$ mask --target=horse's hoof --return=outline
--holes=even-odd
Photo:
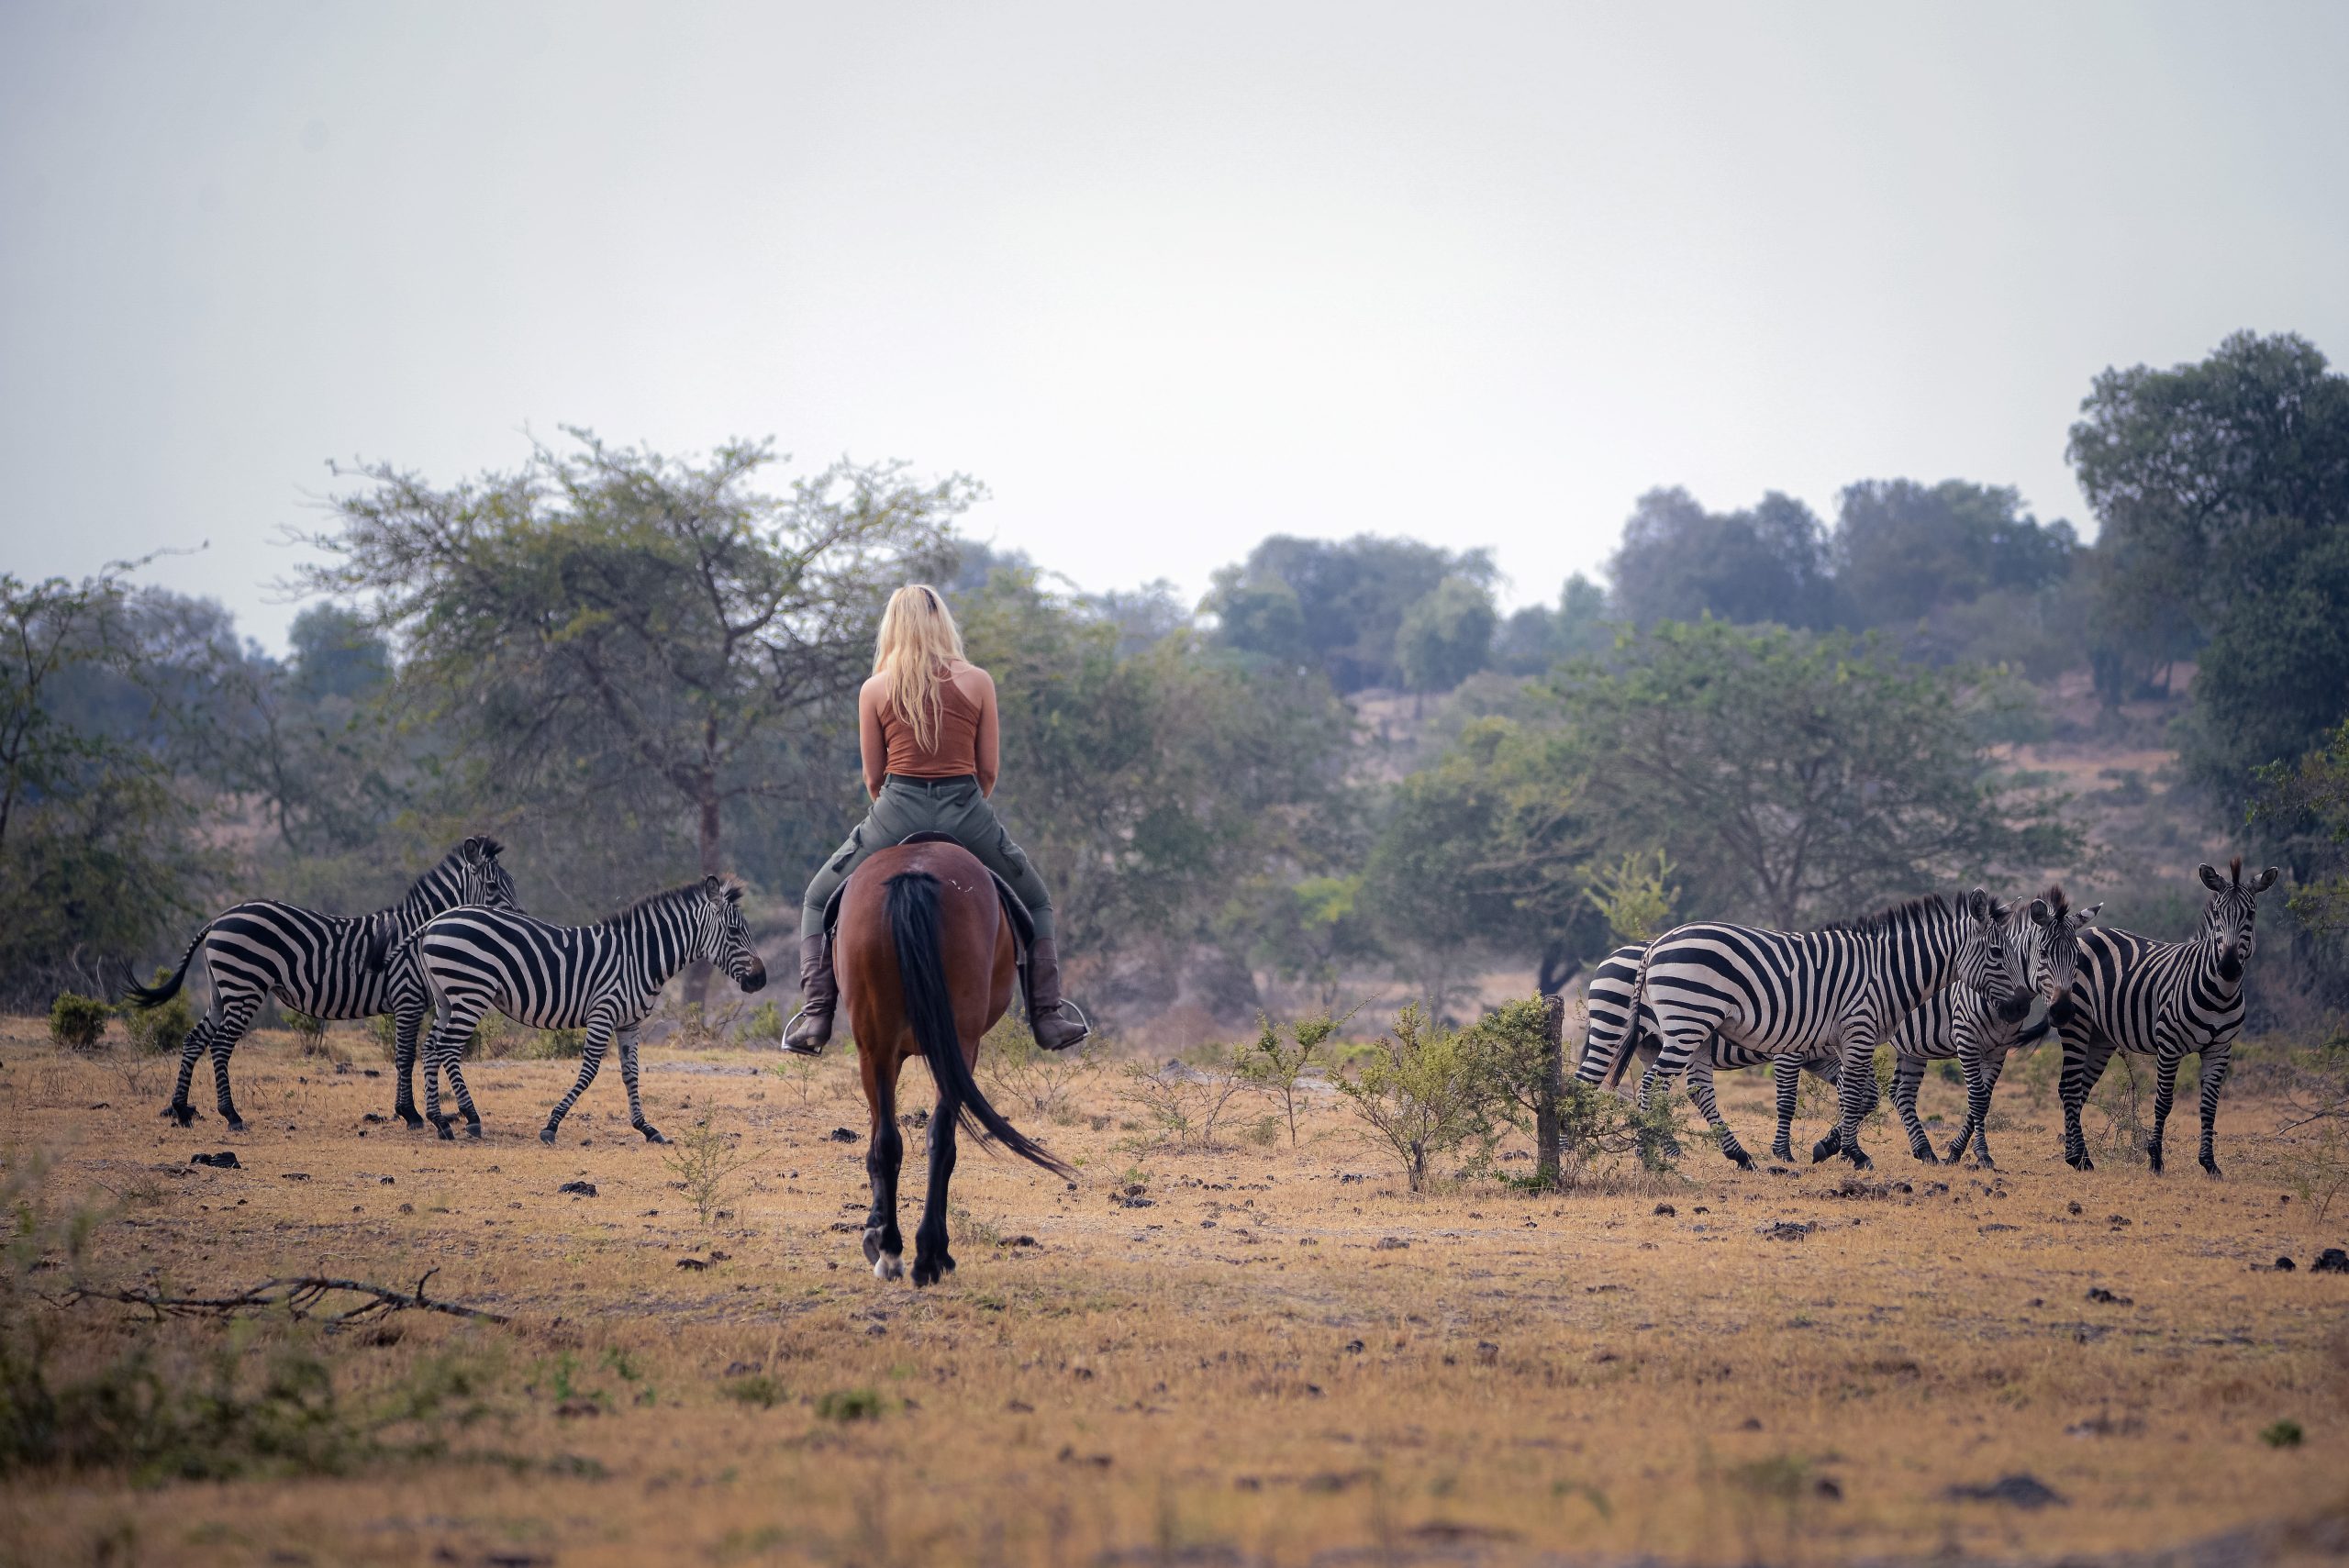
[[[881,1250],[877,1229],[867,1229],[863,1238],[863,1250],[865,1260],[870,1264],[877,1263],[881,1254]]]
[[[540,1140],[544,1145],[552,1146],[556,1142],[557,1128],[551,1124],[541,1129],[539,1136]]]
[[[878,1252],[873,1265],[875,1278],[885,1282],[889,1282],[903,1278],[906,1273],[901,1253],[891,1252]]]
[[[937,1283],[941,1276],[942,1271],[935,1261],[918,1257],[912,1268],[911,1274],[912,1284],[918,1288],[922,1288]]]

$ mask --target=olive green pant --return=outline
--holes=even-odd
[[[924,781],[888,778],[865,818],[808,883],[803,905],[802,935],[821,934],[825,909],[834,893],[860,863],[876,851],[892,846],[917,832],[944,833],[966,849],[1010,886],[1030,913],[1039,940],[1053,938],[1056,929],[1049,894],[1027,856],[1003,828],[974,779]]]

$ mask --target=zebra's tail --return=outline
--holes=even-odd
[[[1073,1170],[1012,1126],[987,1100],[974,1080],[963,1051],[943,963],[939,880],[927,872],[906,872],[891,876],[886,883],[885,910],[896,954],[906,1016],[952,1114],[981,1140],[990,1136],[1015,1153],[1063,1177],[1073,1178]]]
[[[161,985],[150,987],[132,980],[126,984],[125,998],[139,1008],[151,1008],[168,1001],[181,991],[195,955],[213,928],[208,921],[194,937],[185,951],[176,971]]]
[[[1661,938],[1647,942],[1639,958],[1628,1004],[1628,1023],[1606,1078],[1606,1086],[1611,1090],[1620,1085],[1637,1053],[1641,1018],[1645,1006],[1645,988],[1651,961]]]

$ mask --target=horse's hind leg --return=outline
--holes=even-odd
[[[928,1181],[923,1216],[916,1232],[916,1254],[911,1277],[917,1287],[933,1284],[957,1266],[949,1250],[950,1239],[947,1218],[950,1183],[956,1158],[956,1124],[960,1112],[960,1103],[942,1088],[927,1130],[929,1148]]]
[[[893,1053],[883,1066],[885,1052],[878,1048],[869,1053],[859,1048],[872,1123],[866,1163],[873,1200],[863,1237],[863,1251],[877,1278],[886,1281],[903,1276],[903,1241],[896,1217],[898,1183],[903,1155],[903,1143],[895,1111],[897,1062]]]

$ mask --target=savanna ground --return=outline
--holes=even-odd
[[[0,1492],[0,1558],[11,1562],[561,1563],[1639,1561],[1727,1563],[2146,1554],[2244,1530],[2199,1561],[2313,1560],[2343,1552],[2349,1481],[2349,1276],[2309,1271],[2321,1248],[2349,1243],[2349,1196],[2317,1216],[2303,1139],[2278,1137],[2279,1100],[2232,1092],[2221,1124],[2223,1184],[2187,1170],[2160,1180],[2119,1157],[2084,1176],[2059,1162],[2053,1097],[2034,1101],[2029,1063],[2010,1069],[1993,1129],[1997,1174],[1912,1163],[1895,1127],[1873,1132],[1878,1170],[1863,1184],[1840,1164],[1741,1175],[1698,1144],[1674,1176],[1613,1175],[1563,1197],[1473,1180],[1415,1196],[1326,1087],[1308,1094],[1295,1148],[1258,1098],[1233,1100],[1224,1151],[1141,1150],[1114,1066],[1078,1084],[1055,1116],[1001,1093],[997,1103],[1082,1169],[1075,1185],[966,1145],[955,1186],[955,1275],[929,1292],[876,1282],[860,1257],[864,1111],[840,1055],[785,1080],[772,1052],[648,1051],[647,1114],[675,1134],[706,1119],[742,1154],[706,1226],[663,1156],[628,1129],[616,1072],[603,1077],[549,1150],[535,1131],[576,1064],[506,1059],[471,1067],[489,1137],[450,1144],[365,1118],[390,1110],[390,1074],[364,1035],[330,1036],[340,1064],[264,1034],[237,1054],[244,1135],[159,1120],[169,1069],[72,1056],[18,1019],[0,1040],[0,1136],[34,1240],[9,1343],[38,1343],[55,1385],[139,1357],[173,1426],[127,1463],[15,1471]],[[408,1311],[337,1334],[267,1314],[232,1328],[69,1295],[73,1283],[219,1296],[279,1274],[336,1274],[406,1289],[432,1268],[431,1296],[511,1315],[504,1327]],[[1741,1073],[1724,1084],[1731,1119],[1756,1148],[1768,1141],[1763,1083]],[[1951,1494],[2025,1473],[2063,1499],[2035,1509]],[[919,1132],[908,1133],[907,1234],[921,1191]],[[1934,1077],[1924,1107],[1955,1120],[1960,1091]],[[239,1169],[191,1167],[190,1154],[228,1148]],[[90,1225],[78,1261],[64,1238],[77,1207]]]

